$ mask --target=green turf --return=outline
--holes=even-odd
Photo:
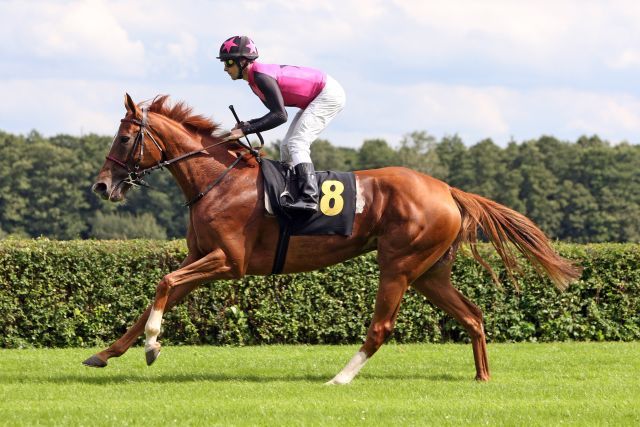
[[[103,369],[87,368],[80,364],[93,351],[78,349],[0,350],[0,425],[219,425],[474,425],[640,425],[640,343],[616,343],[500,344],[488,345],[493,379],[488,383],[477,383],[472,379],[475,373],[470,345],[385,345],[349,386],[323,386],[324,382],[338,372],[357,350],[357,346],[273,346],[236,348],[226,347],[165,347],[158,361],[151,368],[145,367],[143,349],[135,348]]]

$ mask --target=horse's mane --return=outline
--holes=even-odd
[[[149,111],[162,115],[183,125],[189,131],[200,134],[209,135],[219,129],[219,125],[209,118],[202,115],[194,114],[192,108],[185,103],[181,101],[171,105],[168,101],[169,95],[159,95],[150,102]]]

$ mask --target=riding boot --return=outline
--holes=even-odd
[[[311,163],[300,163],[294,167],[296,172],[298,181],[298,195],[296,201],[285,207],[289,210],[312,212],[317,212],[318,208],[318,201],[319,193],[317,181],[313,164]]]

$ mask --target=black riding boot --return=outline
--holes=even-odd
[[[317,181],[313,164],[311,163],[300,163],[294,167],[296,172],[298,181],[298,196],[295,202],[287,206],[288,211],[289,210],[312,212],[317,212],[318,208],[318,201],[319,193]]]

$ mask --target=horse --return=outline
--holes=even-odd
[[[580,268],[554,251],[546,235],[527,217],[492,200],[452,187],[433,177],[403,167],[387,167],[379,169],[355,171],[359,203],[351,236],[292,236],[282,272],[286,274],[312,271],[376,250],[380,274],[373,315],[363,344],[352,358],[327,384],[348,384],[390,336],[397,318],[403,296],[410,286],[458,321],[470,335],[477,381],[488,381],[490,376],[482,311],[455,288],[451,281],[452,265],[461,243],[470,244],[474,258],[498,280],[476,249],[476,244],[483,236],[492,243],[510,276],[520,269],[518,252],[561,291],[580,275]],[[125,93],[125,114],[92,190],[112,203],[122,201],[130,188],[141,183],[144,174],[164,166],[173,176],[189,204],[187,240],[188,254],[178,269],[165,275],[157,285],[154,300],[131,328],[107,348],[84,361],[86,366],[105,367],[110,358],[123,355],[145,331],[144,351],[147,365],[151,365],[160,353],[159,333],[163,314],[200,285],[221,279],[239,279],[246,275],[269,275],[274,261],[279,231],[278,220],[266,214],[264,207],[264,183],[257,158],[236,141],[229,141],[211,119],[193,113],[191,107],[182,102],[171,105],[166,94],[138,105]]]

